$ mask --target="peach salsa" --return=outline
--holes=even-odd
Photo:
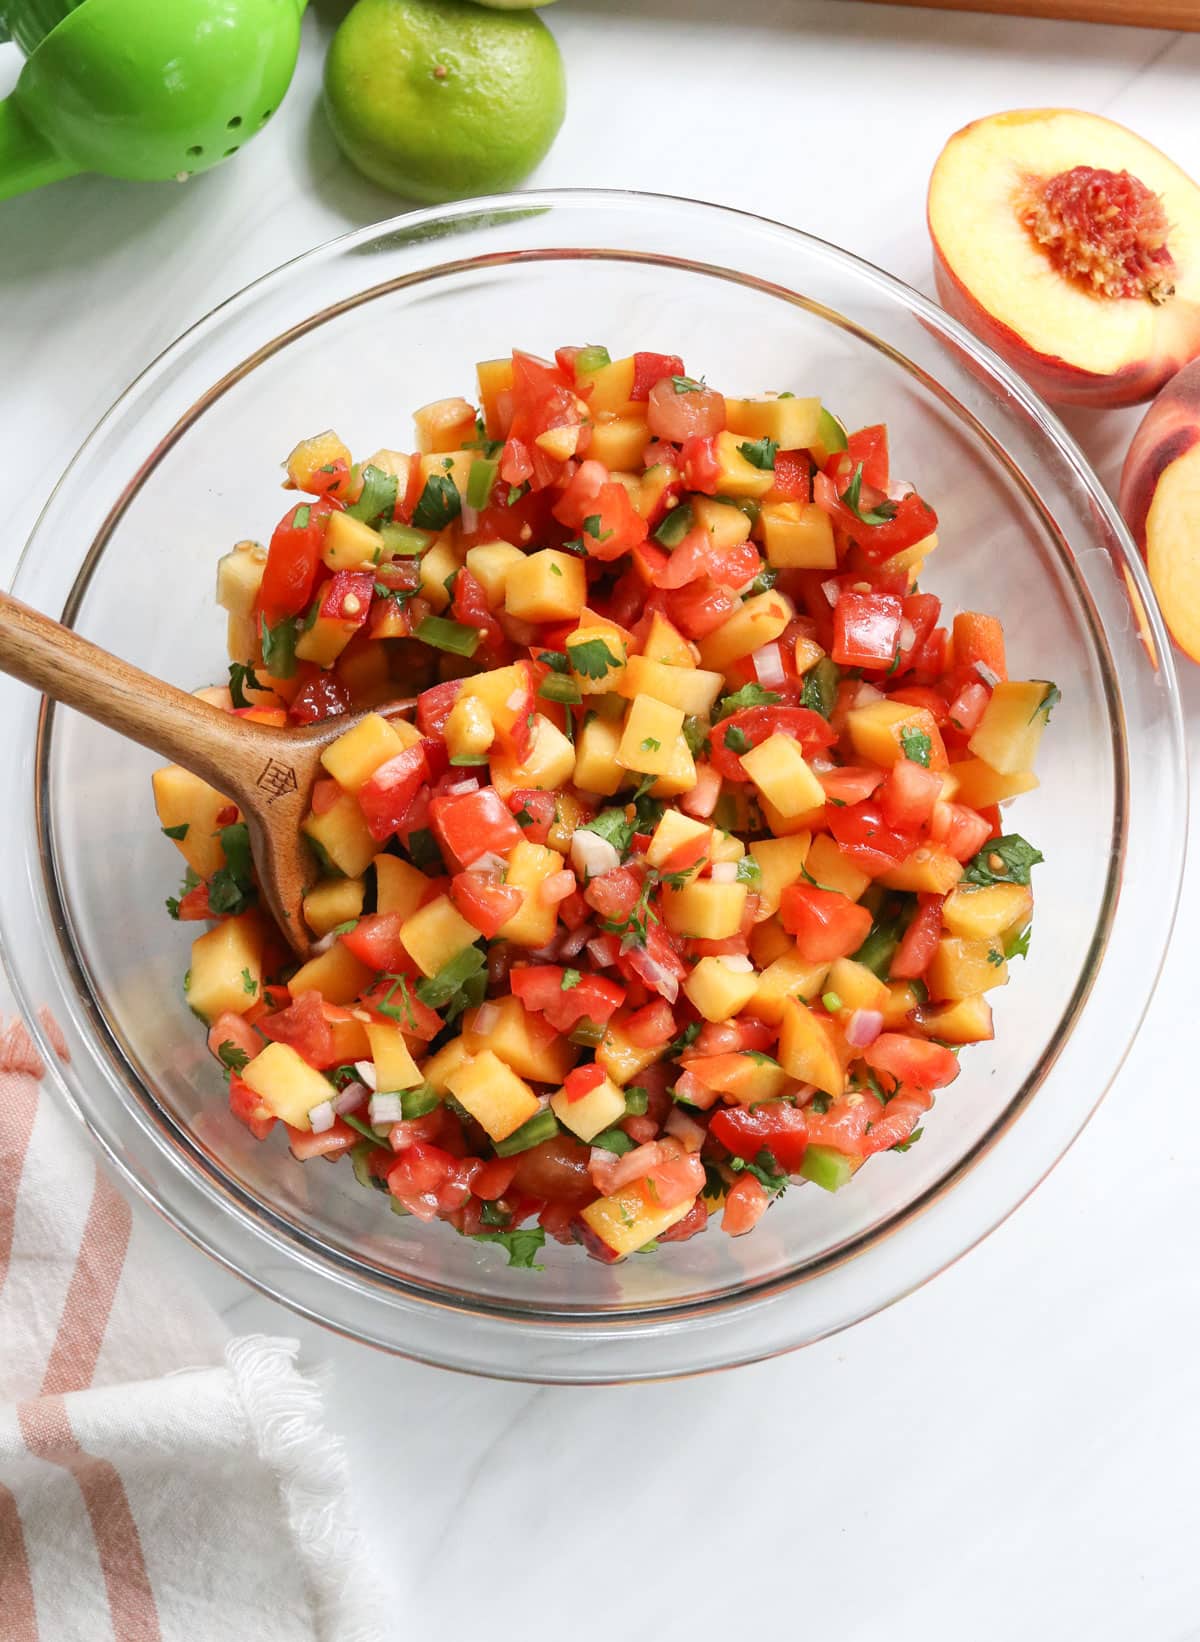
[[[522,352],[478,365],[478,406],[452,397],[416,411],[416,454],[384,449],[360,463],[332,431],[302,441],[287,461],[287,487],[299,493],[264,548],[242,541],[219,562],[218,600],[228,613],[229,685],[203,693],[228,711],[280,727],[346,715],[348,729],[327,747],[304,828],[320,870],[303,906],[314,954],[298,966],[258,901],[244,821],[224,796],[175,766],[155,775],[157,814],[189,865],[171,916],[211,926],[194,941],[185,991],[228,1078],[231,1112],[262,1141],[279,1126],[297,1159],[349,1157],[356,1178],[402,1212],[505,1247],[512,1265],[533,1266],[547,1236],[608,1262],[701,1232],[714,1213],[732,1236],[748,1232],[794,1179],[838,1190],[873,1153],[912,1147],[937,1091],[956,1079],[960,1047],[993,1037],[989,995],[1028,946],[1036,849],[1001,824],[1000,805],[1035,786],[1034,754],[1059,692],[1045,680],[1009,680],[1001,624],[989,613],[943,614],[917,577],[937,542],[934,508],[891,471],[885,426],[849,432],[817,399],[784,392],[729,398],[670,355],[562,347],[551,363]]]

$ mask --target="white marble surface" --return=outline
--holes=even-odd
[[[186,1280],[202,1281],[234,1328],[301,1334],[311,1357],[332,1363],[331,1417],[353,1454],[355,1486],[395,1634],[444,1640],[468,1630],[526,1642],[665,1642],[759,1627],[860,1642],[1010,1642],[1017,1637],[1169,1642],[1200,1635],[1194,1458],[1200,1427],[1193,1363],[1200,1345],[1200,1282],[1195,1254],[1200,1167],[1194,1064],[1182,1029],[1195,1015],[1193,931],[1187,915],[1147,1025],[1116,1087],[1063,1165],[983,1248],[890,1312],[799,1355],[705,1380],[649,1388],[574,1392],[473,1381],[389,1359],[295,1321],[164,1231],[161,1256]],[[565,0],[548,15],[569,60],[570,115],[538,183],[645,186],[759,210],[817,231],[929,289],[922,192],[937,147],[957,125],[996,108],[1036,103],[1079,105],[1126,121],[1200,175],[1200,36],[898,10],[833,0]],[[341,164],[314,104],[324,43],[342,7],[315,0],[296,83],[278,120],[233,164],[184,188],[77,180],[0,208],[0,431],[7,513],[0,563],[5,576],[42,500],[78,442],[126,382],[185,326],[249,279],[334,234],[392,213],[396,205]],[[1130,417],[1075,419],[1106,481],[1114,480]],[[1186,678],[1192,757],[1200,750],[1200,685]],[[16,76],[14,51],[0,47],[0,91]]]

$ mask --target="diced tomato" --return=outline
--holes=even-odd
[[[589,459],[580,464],[553,509],[554,517],[570,528],[581,532],[580,538],[589,557],[603,561],[615,560],[646,539],[648,532],[646,522],[636,512],[623,485],[609,479],[607,470],[601,463]]]
[[[886,820],[878,804],[871,802],[862,802],[840,808],[834,807],[827,811],[828,826],[840,848],[862,870],[875,878],[908,857],[917,846],[918,834],[913,830],[893,827]]]
[[[744,1050],[767,1050],[778,1036],[778,1028],[754,1016],[742,1015],[721,1023],[705,1022],[689,1052],[698,1056],[708,1056]]]
[[[551,827],[555,824],[557,816],[557,799],[553,792],[535,789],[516,789],[509,795],[507,803],[510,813],[517,818],[515,822],[520,836],[535,844],[546,844]]]
[[[709,1123],[710,1133],[734,1155],[754,1162],[762,1150],[767,1148],[784,1172],[794,1173],[801,1165],[808,1142],[808,1128],[803,1110],[786,1102],[773,1100],[750,1107],[727,1107],[715,1112]]]
[[[872,1121],[863,1138],[862,1151],[865,1156],[889,1148],[909,1139],[916,1125],[932,1104],[932,1097],[927,1091],[907,1088],[901,1089]]]
[[[683,482],[687,489],[715,496],[719,486],[721,475],[721,467],[716,455],[715,439],[710,436],[695,436],[686,440],[682,446],[679,462]]]
[[[326,496],[313,501],[297,503],[282,519],[272,535],[263,577],[257,595],[256,607],[271,627],[287,616],[299,614],[310,602],[321,561],[321,551],[326,523],[335,506]]]
[[[966,806],[951,801],[936,805],[930,824],[930,836],[943,845],[954,858],[964,863],[970,860],[994,834],[989,818]]]
[[[435,835],[447,854],[461,867],[468,866],[484,854],[506,855],[525,834],[506,804],[494,787],[486,786],[469,793],[441,795],[433,799],[430,806],[430,817]]]
[[[323,585],[319,614],[321,618],[361,627],[367,620],[372,602],[374,579],[373,574],[349,571],[338,571]]]
[[[775,458],[774,481],[770,499],[791,500],[807,503],[811,501],[812,493],[811,466],[808,453],[803,451],[778,451]]]
[[[208,1046],[211,1053],[220,1060],[222,1045],[229,1044],[251,1061],[264,1047],[261,1037],[243,1017],[230,1011],[223,1011],[214,1021],[208,1033]]]
[[[209,893],[207,883],[202,882],[186,892],[178,900],[177,918],[181,921],[212,921],[218,919],[219,915],[213,912],[209,903]]]
[[[552,428],[577,424],[581,419],[573,380],[562,369],[518,350],[513,351],[513,375],[511,436],[532,445],[538,435]]]
[[[942,895],[921,894],[918,898],[918,907],[890,963],[889,977],[896,980],[912,980],[923,975],[931,962],[942,932],[942,910],[944,899]]]
[[[451,615],[456,621],[482,632],[484,648],[492,654],[493,659],[505,646],[505,637],[502,629],[492,612],[484,589],[469,569],[463,565],[455,576]]]
[[[931,535],[937,530],[937,513],[915,492],[910,492],[901,499],[892,518],[878,525],[865,527],[859,525],[851,534],[864,556],[874,563],[880,563]]]
[[[707,388],[678,391],[669,376],[663,376],[650,390],[647,414],[649,430],[656,438],[682,445],[691,438],[712,436],[721,431],[726,423],[725,401],[720,393]]]
[[[563,1086],[569,1102],[574,1103],[581,1099],[605,1081],[606,1075],[604,1068],[593,1062],[574,1069],[566,1075]]]
[[[623,1027],[624,1035],[639,1048],[656,1048],[668,1042],[675,1036],[676,1028],[675,1017],[668,1003],[662,999],[657,999],[626,1018]]]
[[[627,867],[618,867],[591,879],[583,890],[584,899],[603,918],[611,922],[621,922],[629,918],[641,894],[642,882],[639,876]]]
[[[688,638],[700,641],[725,623],[742,605],[736,592],[706,576],[664,595],[667,613],[673,624]]]
[[[413,965],[400,937],[400,931],[406,915],[396,912],[372,914],[359,918],[353,929],[338,937],[342,944],[363,963],[375,971],[391,973],[411,971]]]
[[[928,711],[940,728],[948,722],[946,698],[939,691],[926,685],[906,683],[889,692],[889,699],[908,705],[920,707]]]
[[[751,1231],[765,1213],[769,1200],[766,1190],[754,1176],[744,1174],[730,1190],[726,1196],[722,1218],[722,1229],[732,1236],[741,1236]]]
[[[259,1030],[269,1039],[290,1045],[309,1065],[321,1071],[336,1063],[333,1034],[325,1015],[321,993],[313,989],[301,993],[286,1009],[262,1016],[258,1023]]]
[[[740,711],[719,722],[712,731],[711,762],[723,778],[743,781],[747,779],[741,763],[741,754],[760,744],[776,733],[781,733],[797,741],[806,757],[810,757],[830,746],[836,738],[830,725],[821,715],[806,708],[778,706],[757,706]]]
[[[780,918],[784,928],[795,936],[797,952],[808,963],[832,962],[857,950],[869,934],[873,920],[870,911],[850,900],[846,895],[802,882],[787,885],[781,893]]]
[[[883,815],[890,825],[905,830],[919,829],[931,818],[935,805],[939,802],[943,784],[942,775],[907,758],[901,758],[894,764],[878,790],[878,799]]]
[[[680,1153],[674,1156],[668,1155],[652,1166],[643,1176],[655,1205],[662,1209],[669,1209],[694,1198],[703,1191],[705,1183],[704,1165],[697,1153]]]
[[[601,976],[584,973],[574,984],[563,988],[568,975],[563,967],[551,964],[515,966],[510,972],[509,981],[512,994],[520,999],[527,1010],[541,1015],[559,1032],[569,1033],[581,1020],[587,1019],[603,1026],[625,999],[625,990],[617,983]]]
[[[405,1200],[437,1192],[454,1170],[456,1161],[453,1155],[432,1144],[415,1139],[399,1156],[386,1175],[388,1190],[398,1198]]]
[[[856,466],[861,463],[863,483],[878,491],[886,492],[889,485],[889,461],[887,425],[879,424],[859,429],[848,436],[848,455],[851,477]]]
[[[951,1050],[935,1043],[894,1032],[884,1032],[862,1052],[862,1057],[873,1070],[889,1075],[897,1082],[917,1089],[934,1090],[950,1083],[958,1076],[959,1066],[957,1058]]]
[[[851,1156],[862,1156],[863,1140],[868,1124],[884,1110],[882,1104],[872,1096],[854,1093],[836,1098],[823,1113],[815,1112],[810,1106],[805,1112],[809,1145],[827,1146]]]
[[[516,886],[510,886],[488,875],[464,871],[455,875],[451,881],[450,898],[461,915],[489,940],[495,938],[503,925],[519,911],[524,901],[524,892]]]
[[[520,1157],[504,1158],[498,1157],[487,1161],[473,1179],[472,1190],[475,1196],[485,1201],[493,1201],[504,1196],[511,1184],[519,1166]]]
[[[417,725],[423,735],[432,738],[444,737],[445,724],[456,702],[462,686],[460,680],[454,679],[432,687],[420,693],[417,699]]]
[[[576,888],[571,894],[563,898],[558,904],[558,916],[566,928],[573,931],[579,928],[588,921],[591,910],[580,891]]]
[[[410,980],[402,990],[396,983],[394,971],[391,976],[383,975],[363,996],[361,1006],[401,1027],[406,1035],[429,1042],[443,1030],[445,1024],[439,1015],[418,997]],[[415,967],[407,961],[401,973],[411,976]],[[326,1018],[337,1018],[333,1007],[326,1004]]]
[[[320,1133],[284,1125],[292,1153],[300,1161],[307,1161],[319,1157],[335,1157],[349,1150],[362,1138],[359,1133],[336,1116],[333,1125]]]
[[[232,1115],[249,1129],[256,1139],[262,1140],[270,1133],[276,1122],[275,1117],[263,1103],[260,1096],[236,1073],[231,1073],[229,1092],[229,1106]]]
[[[382,843],[397,832],[418,790],[431,776],[424,743],[405,749],[376,769],[359,791],[358,802],[372,837]]]
[[[884,772],[874,767],[846,765],[816,772],[819,781],[828,798],[844,805],[856,804],[870,797],[884,780]]]
[[[310,724],[346,714],[350,709],[350,695],[336,675],[309,663],[297,663],[296,676],[301,682],[288,708],[288,716],[292,723],[299,725]]]
[[[706,859],[712,842],[712,828],[680,844],[662,861],[661,869],[664,874],[672,874],[687,870]]]
[[[693,529],[672,553],[658,581],[658,585],[669,590],[681,587],[706,577],[723,586],[736,589],[742,587],[760,572],[762,564],[756,545],[749,541],[722,548],[715,547],[706,529]]]
[[[634,368],[633,383],[630,398],[635,401],[644,401],[649,398],[651,389],[662,379],[672,376],[684,377],[683,362],[679,357],[649,352],[634,353]]]
[[[898,654],[900,627],[903,616],[901,599],[888,595],[856,592],[844,589],[839,595],[833,614],[834,628],[832,658],[839,666],[875,669],[889,669]]]

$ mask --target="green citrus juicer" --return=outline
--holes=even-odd
[[[0,200],[80,172],[95,172],[131,180],[183,180],[230,157],[265,125],[286,93],[297,59],[301,19],[307,0],[0,0],[0,42],[11,38],[27,57],[13,93],[0,104]]]

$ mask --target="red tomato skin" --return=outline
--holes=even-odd
[[[456,702],[461,689],[461,680],[450,680],[421,692],[417,699],[417,725],[423,735],[430,738],[440,738],[444,736],[445,724]]]
[[[650,434],[658,439],[682,445],[692,437],[712,437],[726,426],[726,410],[724,396],[712,389],[691,390],[678,393],[669,377],[662,377],[649,392],[647,418]]]
[[[842,851],[863,871],[875,878],[908,857],[917,846],[919,836],[913,830],[890,827],[878,804],[870,801],[842,807],[831,807],[826,811],[829,829]]]
[[[522,891],[481,874],[464,871],[453,876],[450,889],[450,898],[461,915],[489,940],[495,938],[504,924],[519,911],[524,899]]]
[[[938,772],[924,767],[906,758],[901,758],[892,768],[878,790],[879,805],[885,818],[891,826],[903,829],[919,829],[929,821],[942,790],[943,778]]]
[[[728,745],[729,732],[734,731],[734,741],[743,736],[748,744],[743,750],[749,751],[776,733],[782,733],[797,741],[806,757],[821,752],[834,742],[836,735],[830,724],[817,713],[807,708],[780,706],[756,706],[739,711],[720,721],[713,731],[710,758],[713,766],[723,778],[743,781],[747,778],[741,762],[741,755]]]
[[[739,1107],[724,1107],[714,1113],[709,1124],[709,1132],[735,1156],[754,1162],[764,1148],[768,1149],[785,1172],[793,1173],[801,1166],[808,1142],[808,1127],[803,1110],[784,1102],[762,1104],[751,1109]]]
[[[652,388],[661,380],[673,376],[684,376],[683,362],[679,357],[649,352],[634,353],[634,371],[630,399],[639,402],[648,400]]]
[[[335,1063],[333,1035],[325,1016],[322,995],[314,989],[302,993],[286,1009],[260,1017],[258,1028],[266,1038],[289,1045],[311,1066],[318,1070],[324,1070]]]
[[[840,957],[849,956],[862,945],[870,931],[873,919],[870,911],[840,893],[799,882],[788,885],[783,891],[780,903],[780,918],[784,928],[795,937],[797,952],[804,961],[810,963],[832,962]]]
[[[429,778],[430,772],[424,745],[408,747],[374,771],[358,793],[358,802],[372,837],[382,843],[398,831],[419,789]]]
[[[554,964],[517,965],[509,973],[509,988],[529,1012],[541,1015],[558,1032],[570,1032],[580,1020],[589,1019],[602,1026],[625,1000],[625,991],[618,983],[597,975],[583,975],[575,985],[564,990],[565,968]]]
[[[288,716],[291,722],[298,725],[306,725],[346,714],[350,709],[350,695],[336,676],[310,663],[301,662],[297,665],[296,674],[302,682],[288,707]]]
[[[860,429],[848,436],[848,456],[853,469],[861,462],[863,470],[863,483],[879,491],[887,491],[889,483],[889,459],[887,425],[879,424]]]
[[[688,638],[695,640],[703,639],[723,624],[740,606],[741,601],[733,590],[714,581],[708,576],[665,594],[666,612],[674,625]]]
[[[676,1026],[674,1014],[669,1005],[663,999],[657,999],[637,1011],[626,1019],[623,1030],[632,1043],[640,1047],[657,1047],[669,1041],[675,1036]]]
[[[951,1083],[958,1075],[960,1069],[957,1058],[951,1050],[928,1041],[893,1032],[885,1032],[863,1051],[862,1057],[873,1070],[888,1074],[899,1083],[913,1088],[931,1091]]]
[[[680,452],[680,467],[684,485],[687,489],[714,496],[720,483],[721,471],[715,452],[714,437],[695,436],[685,441]]]
[[[808,504],[812,498],[812,485],[809,455],[802,451],[778,451],[775,458],[774,481],[771,499],[793,500]]]
[[[730,1190],[726,1198],[722,1219],[722,1227],[730,1236],[739,1236],[747,1234],[761,1218],[770,1201],[765,1189],[755,1177],[744,1174]]]
[[[916,979],[924,974],[933,958],[942,930],[942,909],[945,897],[940,895],[922,894],[918,896],[918,907],[890,963],[889,976],[896,981]]]
[[[354,928],[338,937],[342,944],[356,957],[370,968],[380,972],[394,973],[411,970],[413,966],[400,938],[400,929],[406,918],[400,913],[376,913],[359,918]]]
[[[273,533],[263,577],[257,595],[256,608],[271,626],[287,616],[299,614],[309,604],[320,567],[320,557],[326,520],[335,507],[330,498],[322,497],[314,501],[298,503],[288,511]],[[298,515],[305,522],[297,526]]]
[[[525,834],[494,787],[486,786],[469,793],[440,795],[431,800],[430,817],[434,833],[445,852],[462,868],[483,855],[492,853],[505,856]]]
[[[901,600],[893,596],[842,590],[833,612],[834,630],[832,658],[839,666],[876,670],[890,668],[898,653],[900,626],[903,616]]]
[[[235,1071],[230,1077],[229,1104],[231,1114],[248,1128],[257,1140],[265,1139],[274,1127],[277,1120],[261,1106],[260,1097]]]

